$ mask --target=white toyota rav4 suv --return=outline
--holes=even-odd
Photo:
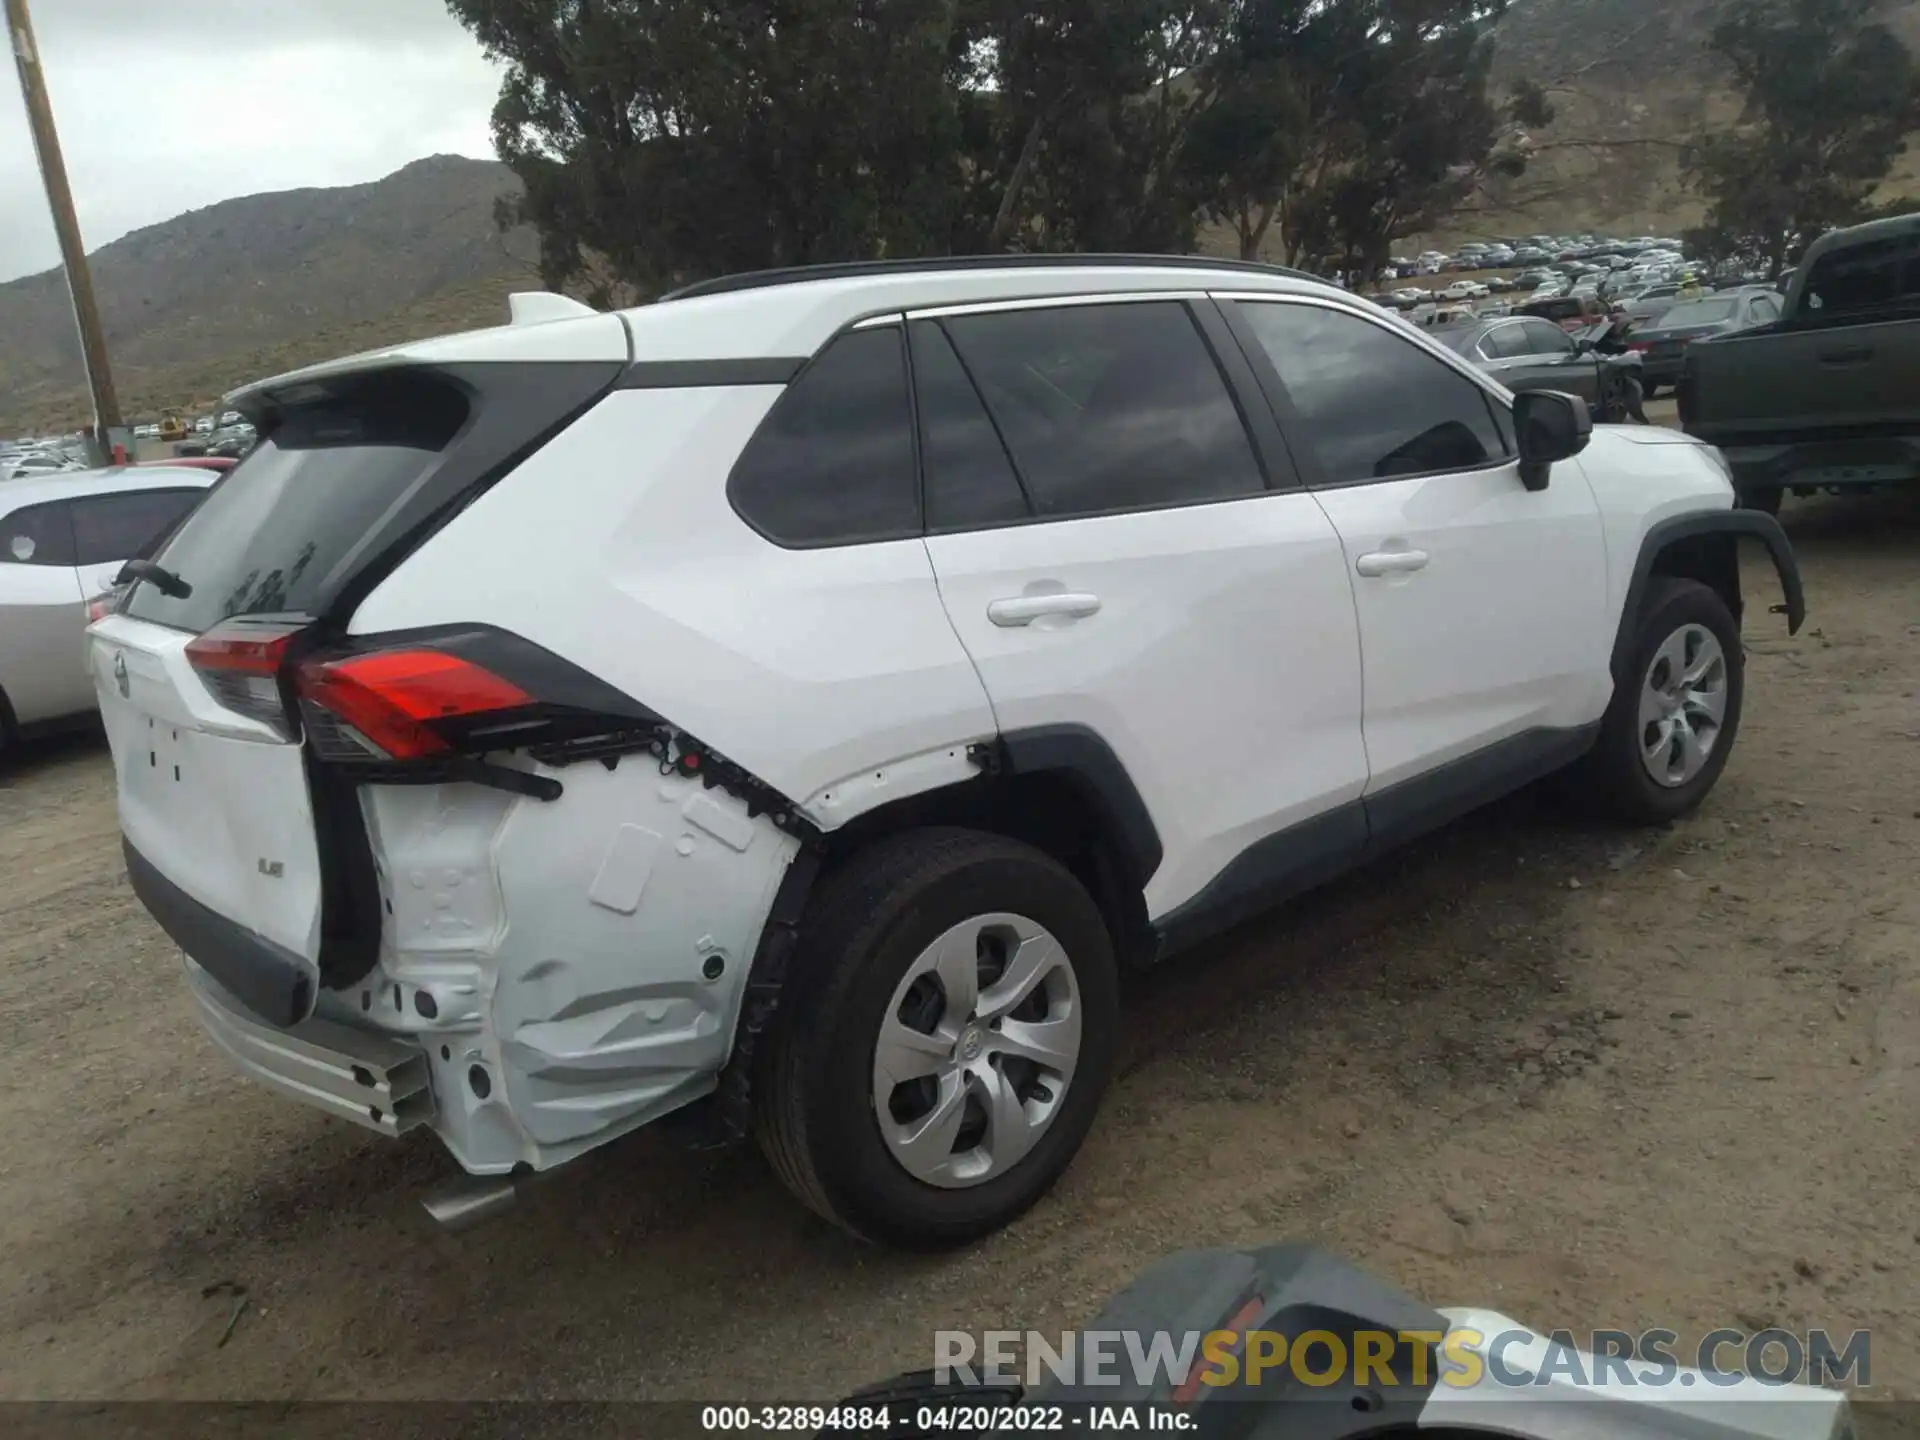
[[[474,1179],[437,1204],[444,1219],[494,1207],[519,1181],[674,1112],[700,1137],[756,1136],[785,1182],[825,1217],[880,1242],[933,1247],[981,1235],[1028,1207],[1065,1168],[1091,1125],[1115,1058],[1118,967],[1165,959],[1286,897],[1563,766],[1621,816],[1655,822],[1697,806],[1726,763],[1742,710],[1738,539],[1770,548],[1796,629],[1804,608],[1790,547],[1771,518],[1738,510],[1718,452],[1667,429],[1591,429],[1582,403],[1552,392],[1516,395],[1360,299],[1286,270],[1194,259],[1006,258],[845,266],[727,278],[615,315],[546,295],[515,297],[514,324],[354,357],[255,385],[233,397],[262,436],[91,629],[92,667],[111,738],[131,884],[187,956],[186,978],[208,1032],[242,1070],[298,1099],[391,1136],[428,1125]]]

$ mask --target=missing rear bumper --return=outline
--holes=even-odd
[[[426,1058],[419,1046],[315,1018],[282,1030],[259,1021],[206,970],[189,958],[186,969],[199,1020],[211,1039],[243,1073],[294,1099],[381,1134],[396,1137],[430,1120],[434,1112]]]

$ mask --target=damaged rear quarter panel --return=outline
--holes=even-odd
[[[390,905],[381,971],[369,981],[378,997],[396,982],[405,996],[426,988],[437,1001],[431,1020],[410,1005],[380,1006],[375,1022],[418,1035],[429,1055],[437,1104],[436,1129],[466,1168],[480,1174],[557,1164],[708,1093],[729,1054],[746,974],[775,890],[799,843],[737,799],[696,779],[661,773],[660,763],[645,754],[624,758],[613,771],[594,761],[554,772],[566,789],[556,802],[519,799],[475,786],[367,787],[367,813]],[[477,1095],[469,1074],[476,1063],[489,1071],[488,1094]]]

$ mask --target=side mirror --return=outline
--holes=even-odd
[[[1591,436],[1592,418],[1585,400],[1557,391],[1527,391],[1516,395],[1513,414],[1519,449],[1519,476],[1527,489],[1536,493],[1548,487],[1552,463],[1571,458],[1586,448]]]
[[[1575,355],[1584,355],[1592,353],[1597,347],[1596,342],[1590,337],[1581,337],[1575,340],[1574,351]]]

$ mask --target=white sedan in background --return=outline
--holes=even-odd
[[[142,553],[184,516],[219,477],[219,472],[200,468],[143,466],[55,473],[14,480],[0,487],[0,753],[20,737],[85,718],[95,710],[95,693],[85,659],[89,599],[109,589],[124,562]]]

